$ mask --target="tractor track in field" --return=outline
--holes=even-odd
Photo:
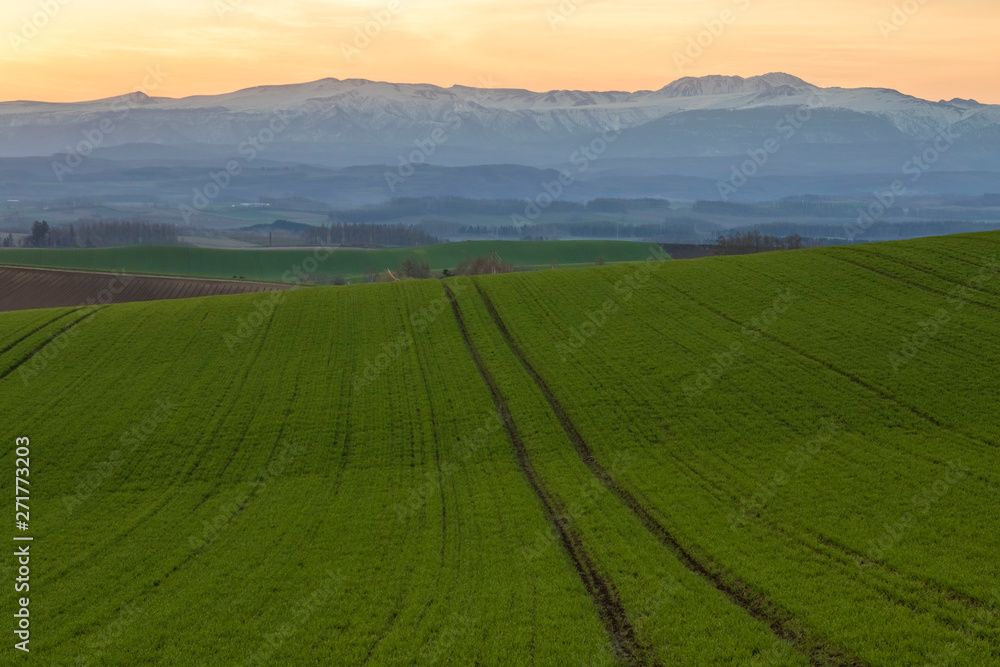
[[[916,407],[903,402],[892,395],[856,376],[839,368],[833,364],[806,352],[783,340],[767,332],[758,330],[762,337],[838,375],[882,399],[902,408],[924,421],[938,428],[955,434],[972,442],[992,448],[998,448],[1000,445],[991,441],[982,439],[947,426],[932,415]],[[738,327],[745,327],[744,323],[695,298],[671,284],[666,285],[691,301]],[[992,484],[987,478],[980,476],[983,481]],[[929,291],[943,294],[927,287]],[[983,304],[978,304],[988,308],[993,307]]]
[[[468,350],[494,401],[495,406],[514,449],[516,459],[530,486],[541,503],[548,520],[555,528],[561,544],[573,563],[605,626],[617,655],[629,665],[656,664],[649,649],[641,645],[614,584],[600,573],[565,513],[560,510],[560,502],[545,486],[530,460],[525,446],[503,396],[475,346],[466,325],[455,295],[446,281],[443,286]]]
[[[933,277],[939,280],[959,287],[963,286],[975,291],[994,297],[1000,297],[1000,293],[985,289],[981,287],[977,287],[964,283],[958,282],[953,279],[901,258],[890,255],[883,254],[869,249],[858,248],[857,252],[862,255],[879,259],[901,265],[916,271]],[[943,255],[980,269],[985,267],[973,264],[967,260],[955,258],[951,256]]]
[[[67,316],[77,312],[80,308],[76,308],[68,311],[52,319],[47,321],[16,340],[7,346],[0,350],[0,355],[3,355],[31,336],[59,320]]]
[[[990,603],[948,587],[930,579],[926,579],[901,571],[886,563],[863,554],[817,531],[807,531],[813,534],[814,539],[823,546],[831,550],[839,553],[847,559],[855,561],[859,566],[884,572],[891,577],[901,580],[913,586],[918,587],[964,607],[973,612],[991,611]]]
[[[889,279],[909,286],[918,289],[950,299],[956,298],[955,295],[906,279],[861,263],[837,256],[835,253],[826,255],[838,261],[852,265],[858,268],[872,272]],[[966,299],[960,299],[965,303],[991,310],[995,312],[1000,312],[1000,307],[977,301],[973,301]],[[956,283],[960,287],[964,285]]]
[[[954,618],[954,606],[962,607],[965,613],[981,619],[994,618],[995,611],[986,603],[932,581],[904,573],[883,562],[868,557],[838,543],[813,529],[803,527],[801,536],[777,523],[768,522],[771,529],[783,536],[786,540],[797,543],[828,563],[846,571],[858,568],[865,573],[863,578],[858,578],[868,590],[876,592],[894,605],[907,609],[913,613],[930,617],[943,628],[967,637],[973,637],[989,643],[994,639],[966,618]],[[911,594],[919,589],[920,602],[915,602]],[[947,609],[950,602],[953,610]],[[804,536],[811,536],[811,541]]]
[[[859,378],[801,350],[792,345],[765,332],[760,332],[763,337],[799,356],[825,368],[884,400],[908,411],[915,416],[938,428],[978,444],[996,448],[996,444],[950,428],[939,421],[931,415],[905,403]],[[962,593],[938,584],[935,588],[950,599],[972,608],[977,608],[982,602]],[[693,297],[672,285],[667,285],[679,294],[720,317],[738,326],[744,326],[739,321]],[[896,574],[904,575],[893,570],[883,563],[866,558],[828,539],[820,539],[821,543],[830,548],[836,549],[849,556],[864,558],[870,565],[877,564]],[[995,482],[980,474],[974,477],[992,487]],[[942,465],[940,461],[921,456],[926,460],[936,465]]]
[[[726,572],[705,557],[699,558],[681,544],[673,534],[629,491],[618,484],[607,470],[597,460],[592,451],[544,380],[527,359],[513,338],[488,295],[483,291],[479,283],[475,282],[476,288],[496,326],[511,350],[542,392],[581,459],[596,477],[624,503],[642,523],[687,569],[710,583],[753,617],[767,624],[775,635],[806,656],[813,665],[845,665],[861,667],[867,664],[858,657],[850,656],[843,650],[822,638],[791,614],[779,607],[736,576]]]
[[[10,375],[19,368],[29,361],[51,343],[64,333],[95,314],[107,306],[102,306],[88,313],[82,317],[72,322],[52,335],[23,358],[7,369],[0,374],[0,380],[4,379]]]

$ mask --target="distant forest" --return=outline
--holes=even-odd
[[[176,225],[139,220],[125,221],[83,220],[79,223],[58,227],[49,225],[47,221],[35,221],[28,236],[22,239],[20,245],[27,247],[91,248],[136,245],[175,245],[179,243]],[[6,247],[13,246],[13,238],[9,236],[1,242]]]
[[[595,239],[648,240],[671,242],[696,241],[693,226],[681,223],[646,223],[632,224],[609,222],[580,222],[554,225],[560,236]],[[531,225],[505,226],[471,225],[459,227],[459,234],[463,236],[477,236],[487,238],[509,238],[530,240],[540,235],[538,229]]]
[[[753,230],[746,232],[732,232],[723,236],[719,236],[714,247],[715,255],[738,255],[781,250],[795,250],[804,248],[803,239],[797,235],[791,235],[783,238],[764,234],[757,230]]]
[[[736,228],[732,231],[745,233],[754,230],[772,236],[783,237],[796,234],[806,237],[832,240],[845,238],[850,231],[858,241],[890,240],[987,231],[1000,229],[1000,222],[940,221],[880,221],[870,225],[859,226],[854,219],[835,223],[815,223],[773,222]]]

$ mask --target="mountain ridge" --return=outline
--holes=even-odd
[[[775,136],[781,120],[795,113],[810,119],[784,142],[830,144],[934,140],[946,127],[972,141],[1000,139],[1000,106],[959,99],[935,102],[910,96],[890,88],[822,88],[790,74],[774,72],[748,78],[733,76],[682,77],[658,90],[616,91],[553,90],[540,93],[524,89],[404,84],[356,79],[326,78],[304,83],[256,86],[218,95],[199,95],[180,98],[152,97],[142,92],[76,103],[0,102],[0,157],[27,157],[69,152],[89,136],[103,148],[132,144],[237,146],[279,117],[282,130],[271,137],[275,146],[315,145],[341,164],[370,163],[373,157],[394,162],[399,154],[405,163],[416,145],[426,147],[413,161],[506,162],[534,165],[566,163],[577,148],[604,135],[606,144],[616,142],[617,157],[738,155]],[[113,130],[94,134],[105,118],[113,121]],[[630,154],[618,150],[626,145],[639,147]]]

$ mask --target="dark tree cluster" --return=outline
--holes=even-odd
[[[465,236],[499,237],[510,238],[522,238],[528,227],[523,225],[515,226],[517,225],[499,226],[475,225],[473,226],[463,226],[459,228],[459,234]]]
[[[84,219],[80,223],[62,227],[51,226],[45,221],[35,221],[32,226],[30,235],[22,240],[22,245],[33,247],[60,247],[64,248],[83,247],[106,247],[136,245],[175,245],[179,243],[176,226],[165,223],[154,223],[143,220],[124,221],[118,220],[105,221]]]
[[[428,263],[415,258],[407,258],[402,262],[401,271],[405,277],[419,279],[431,278],[431,271]]]
[[[724,236],[720,235],[715,246],[715,255],[736,255],[749,254],[779,250],[794,250],[803,248],[803,242],[801,237],[797,235],[792,235],[784,238],[761,234],[759,230],[752,230],[745,232],[736,231]]]
[[[508,262],[502,259],[495,253],[491,253],[489,256],[485,257],[463,259],[456,268],[455,275],[464,276],[496,274],[501,273],[511,273],[515,271],[514,266]]]

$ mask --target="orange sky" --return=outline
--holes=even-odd
[[[667,0],[141,0],[5,0],[0,49],[0,100],[74,101],[112,96],[143,88],[151,95],[175,97],[226,92],[255,85],[299,82],[328,77],[524,88],[614,90],[657,89],[684,75],[790,73],[822,86],[885,86],[928,99],[970,98],[1000,104],[1000,7],[995,0]],[[371,38],[367,44],[355,35],[380,11],[383,25],[370,23]],[[147,67],[166,74],[161,83],[150,86]],[[906,5],[917,10],[910,16],[892,10]],[[703,46],[684,52],[699,36]]]

